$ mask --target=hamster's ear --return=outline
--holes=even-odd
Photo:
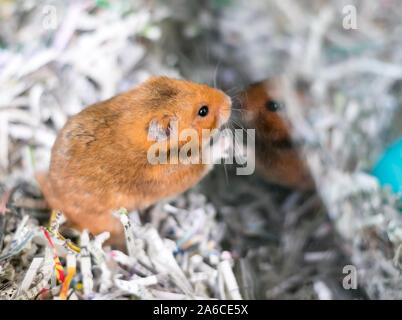
[[[177,124],[177,120],[174,119],[170,117],[165,116],[160,119],[154,118],[150,123],[148,127],[148,140],[153,141],[164,141],[168,139],[177,132],[178,125]]]

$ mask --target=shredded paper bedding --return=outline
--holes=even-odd
[[[0,299],[402,299],[402,221],[400,197],[369,173],[380,155],[402,132],[402,23],[402,6],[396,1],[268,1],[250,0],[168,1],[11,1],[0,0],[0,259]],[[303,152],[317,187],[317,192],[294,191],[269,184],[257,175],[237,176],[229,165],[219,165],[198,185],[183,194],[159,202],[143,212],[120,210],[114,213],[124,226],[127,251],[115,250],[104,244],[110,234],[93,235],[64,228],[65,218],[61,212],[47,210],[34,176],[34,172],[47,170],[52,144],[67,119],[89,105],[131,88],[155,73],[219,86],[236,100],[240,91],[249,84],[279,74],[284,75],[283,85],[290,98],[286,103],[296,138],[304,141]],[[291,99],[296,80],[303,78],[314,101],[310,108],[302,108]],[[356,29],[344,29],[346,5],[356,6]],[[345,289],[345,268],[349,265],[357,272],[357,288]]]

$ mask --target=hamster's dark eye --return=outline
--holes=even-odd
[[[274,112],[278,111],[281,107],[281,104],[274,100],[268,100],[265,105],[265,106],[268,111]]]
[[[198,114],[199,116],[204,117],[208,114],[209,108],[208,110],[208,106],[205,105],[203,106],[199,109]]]

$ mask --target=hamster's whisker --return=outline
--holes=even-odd
[[[235,124],[249,136],[249,132],[247,131],[248,129],[244,127],[243,126],[240,122],[238,122],[232,118],[233,119],[229,120]]]
[[[239,141],[238,137],[235,134],[234,141],[234,152],[235,154],[240,151],[242,151],[240,146],[243,144],[243,141]]]
[[[246,112],[245,111],[245,110],[238,108],[232,108],[232,111],[236,111],[242,113]]]
[[[234,86],[230,88],[225,90],[227,94],[228,94],[232,97],[230,94],[230,92],[234,92],[236,96],[237,94],[238,96],[241,92],[241,91],[239,86]]]
[[[221,62],[221,59],[217,64],[215,68],[213,79],[213,82],[214,88],[217,88],[217,77],[219,66]]]
[[[240,150],[239,147],[240,143],[237,136],[236,135],[236,134],[233,135],[234,139],[234,146],[233,144],[234,150],[233,149],[235,155],[237,151]],[[236,129],[234,126],[233,122],[231,121],[230,120],[227,124],[229,128],[233,131]],[[242,130],[245,131],[245,129],[241,127]]]

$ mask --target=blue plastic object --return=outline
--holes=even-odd
[[[373,169],[372,174],[377,177],[381,184],[382,185],[389,185],[395,193],[400,193],[402,199],[402,136],[397,141],[387,148]]]

